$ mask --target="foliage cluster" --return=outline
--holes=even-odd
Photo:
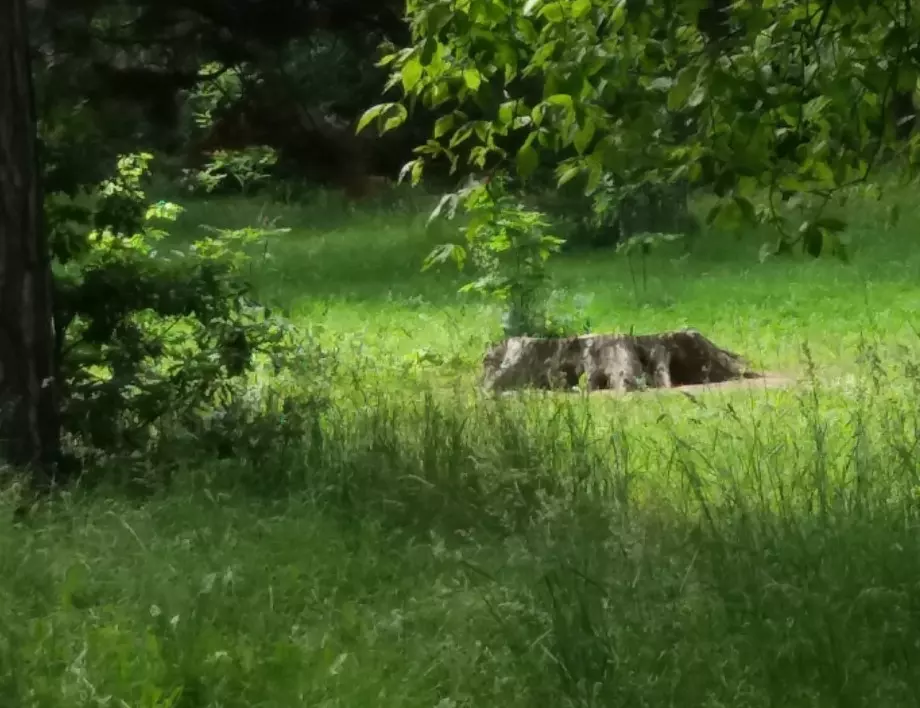
[[[707,220],[728,225],[742,219],[767,223],[779,233],[774,252],[799,244],[810,254],[843,253],[842,222],[823,213],[836,190],[865,179],[889,149],[904,144],[902,131],[892,118],[892,101],[898,94],[916,91],[918,66],[911,39],[920,27],[920,14],[902,2],[740,3],[714,8],[694,0],[660,3],[605,0],[503,2],[440,0],[408,3],[413,42],[383,59],[391,69],[390,87],[401,87],[405,99],[373,106],[363,118],[385,130],[401,125],[416,102],[442,111],[430,139],[416,150],[420,155],[405,171],[420,180],[426,159],[445,157],[456,167],[463,157],[478,168],[504,166],[528,179],[547,158],[555,165],[559,185],[580,178],[592,194],[609,174],[618,185],[688,184],[712,189],[719,198]],[[808,205],[804,224],[791,219],[782,205]],[[914,136],[908,142],[911,155],[918,144]]]
[[[236,192],[246,196],[256,187],[263,185],[273,176],[271,170],[278,160],[277,151],[267,146],[253,146],[240,150],[219,149],[209,154],[207,162],[201,168],[187,168],[183,170],[182,183],[191,194],[209,194],[219,190],[229,181]]]
[[[461,205],[466,216],[462,229],[467,245],[449,244],[437,247],[426,259],[424,269],[452,259],[461,269],[469,258],[480,276],[460,288],[462,292],[476,292],[492,298],[504,306],[503,329],[507,336],[542,334],[546,331],[547,313],[541,306],[545,299],[547,282],[546,263],[551,254],[559,250],[564,241],[546,232],[549,224],[540,213],[521,204],[519,199],[508,193],[504,178],[499,177],[471,183],[459,192],[446,195],[432,214],[435,219],[443,212],[453,216]]]
[[[85,147],[81,160],[87,185],[98,182],[117,155],[143,150],[163,153],[187,166],[198,159],[200,142],[211,135],[211,123],[244,113],[250,125],[241,130],[237,125],[210,145],[207,151],[272,144],[290,173],[316,181],[336,159],[347,162],[350,156],[338,146],[323,145],[314,122],[303,117],[321,114],[335,116],[347,123],[378,96],[387,76],[375,66],[381,41],[405,42],[407,35],[400,2],[368,0],[302,2],[290,0],[274,3],[269,13],[248,2],[231,2],[215,7],[197,0],[165,0],[161,2],[106,0],[77,0],[67,3],[29,3],[39,112],[45,122],[55,126],[78,115],[81,126],[71,125],[70,138]],[[394,172],[409,148],[398,140],[395,149],[382,141],[365,141],[362,145],[374,162],[384,159]],[[343,143],[355,139],[343,130]],[[400,152],[399,161],[388,153]]]
[[[557,188],[580,184],[594,205],[590,213],[570,214],[568,235],[577,239],[603,234],[611,243],[647,244],[651,234],[692,236],[698,228],[686,210],[687,189],[705,188],[717,196],[706,222],[717,227],[762,223],[776,235],[761,251],[763,257],[799,248],[809,255],[847,256],[844,222],[827,211],[836,193],[863,182],[892,148],[906,145],[913,156],[918,139],[905,134],[901,124],[914,122],[914,113],[891,118],[904,96],[915,93],[920,69],[910,39],[920,27],[920,17],[909,4],[841,2],[806,4],[792,2],[715,4],[684,0],[664,4],[602,0],[512,2],[421,0],[407,4],[413,40],[380,61],[391,73],[388,88],[402,90],[402,99],[373,106],[363,116],[358,129],[374,123],[382,133],[400,126],[419,104],[440,113],[431,135],[402,173],[418,183],[431,160],[447,160],[456,171],[462,164],[493,173],[512,173],[527,186],[549,165],[554,167]]]
[[[63,428],[72,453],[98,465],[99,455],[152,453],[158,442],[177,443],[177,434],[199,431],[217,410],[237,406],[254,368],[267,366],[276,373],[294,357],[306,357],[302,344],[289,322],[252,300],[246,277],[249,247],[280,231],[261,228],[211,229],[191,244],[171,244],[165,226],[182,214],[179,206],[164,202],[148,205],[142,185],[152,156],[140,154],[120,158],[115,175],[94,189],[75,198],[59,193],[47,196],[46,215],[55,261],[57,355],[60,377]],[[232,440],[238,431],[224,430],[225,440]]]

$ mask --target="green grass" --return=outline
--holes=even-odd
[[[904,194],[902,224],[888,233],[883,228],[883,206],[864,202],[851,210],[854,262],[781,260],[760,264],[757,256],[762,239],[748,234],[737,236],[714,235],[700,244],[689,259],[680,258],[682,245],[662,249],[648,260],[648,283],[642,283],[639,261],[634,262],[635,284],[627,258],[606,252],[579,254],[558,261],[553,271],[556,288],[591,298],[586,313],[595,331],[653,331],[693,325],[719,343],[747,354],[768,368],[800,371],[802,344],[810,345],[820,368],[827,371],[851,370],[857,343],[867,338],[887,347],[913,343],[912,315],[920,305],[920,262],[913,243],[919,213]],[[467,369],[478,364],[485,343],[499,337],[499,314],[473,298],[456,295],[464,279],[450,267],[421,274],[419,265],[432,246],[460,236],[445,224],[426,231],[424,213],[412,218],[382,210],[334,219],[315,209],[276,209],[279,224],[292,227],[293,233],[270,241],[271,258],[257,278],[261,297],[287,308],[294,319],[331,332],[336,338],[358,338],[362,345],[398,368],[421,349],[430,349],[441,360],[462,359]],[[195,205],[185,223],[222,221],[226,223],[253,222],[260,207],[239,202]]]
[[[565,256],[553,268],[558,288],[594,297],[587,312],[595,330],[651,331],[690,326],[765,366],[802,376],[798,389],[687,397],[532,396],[491,401],[471,393],[484,346],[499,335],[497,311],[455,293],[463,278],[449,270],[419,273],[422,256],[451,233],[425,231],[425,215],[375,208],[347,215],[324,205],[280,207],[239,200],[192,203],[177,236],[185,239],[200,222],[234,227],[273,216],[292,233],[272,239],[253,273],[259,293],[335,352],[338,370],[302,373],[331,380],[339,395],[319,415],[293,392],[298,425],[284,427],[275,408],[241,426],[230,458],[192,461],[140,501],[117,488],[78,489],[13,524],[16,489],[0,500],[0,513],[12,519],[0,540],[0,705],[5,706],[523,706],[915,706],[920,700],[920,533],[920,375],[914,369],[914,313],[920,303],[920,255],[912,241],[920,216],[904,195],[905,220],[890,232],[879,227],[882,208],[863,204],[853,210],[854,262],[757,261],[758,239],[713,235],[683,260],[678,248],[651,256],[648,287],[634,287],[626,260],[603,252]]]

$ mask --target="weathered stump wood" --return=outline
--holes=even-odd
[[[499,391],[528,388],[547,389],[572,389],[584,380],[588,391],[605,390],[625,392],[654,388],[669,388],[699,384],[713,384],[748,378],[761,378],[761,374],[751,371],[746,361],[738,355],[717,346],[696,330],[687,329],[667,333],[644,335],[603,334],[561,338],[511,337],[490,348],[484,359],[484,385],[488,390]]]

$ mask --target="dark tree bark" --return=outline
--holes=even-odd
[[[27,30],[26,0],[1,0],[0,5],[0,457],[9,464],[29,470],[39,484],[50,481],[59,450],[60,436],[54,370],[52,291],[50,256],[42,221],[42,197],[37,156],[36,121]]]

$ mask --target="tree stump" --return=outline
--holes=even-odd
[[[484,383],[487,389],[498,391],[528,388],[547,389],[572,389],[584,381],[588,391],[605,390],[625,392],[655,388],[669,388],[699,384],[721,383],[748,378],[762,378],[760,374],[751,371],[746,361],[738,355],[717,346],[696,330],[686,330],[648,335],[625,335],[611,334],[585,335],[568,338],[511,337],[490,348],[484,359]]]

